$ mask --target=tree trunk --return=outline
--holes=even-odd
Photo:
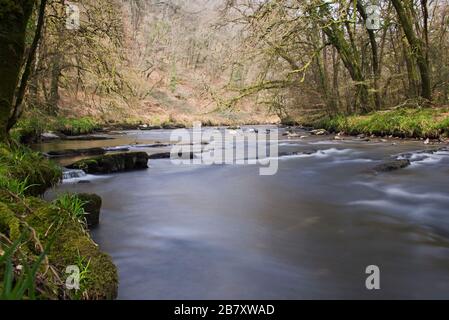
[[[61,74],[61,57],[59,53],[56,53],[53,61],[52,62],[51,74],[50,91],[50,95],[48,103],[48,110],[50,114],[56,115],[58,110],[58,103],[60,98],[59,91],[59,82]]]
[[[424,99],[431,100],[432,96],[431,84],[429,66],[425,51],[425,47],[422,40],[418,38],[413,28],[413,20],[410,16],[406,11],[404,6],[404,2],[409,2],[411,1],[395,0],[391,0],[394,7],[398,15],[399,20],[403,29],[408,42],[416,58],[416,62],[420,72],[421,82],[421,95]],[[412,6],[414,4],[410,3],[408,4]]]
[[[374,31],[370,29],[366,28],[369,38],[371,48],[372,60],[373,75],[374,81],[374,93],[376,109],[380,110],[382,105],[380,92],[379,88],[380,70],[380,65],[378,51],[377,43]],[[361,2],[357,0],[357,9],[359,13],[362,17],[365,23],[367,22],[367,14],[365,8]]]
[[[7,139],[8,124],[15,100],[15,93],[17,88],[22,67],[25,49],[25,39],[27,24],[31,16],[35,0],[0,0],[0,35],[1,39],[0,50],[0,140]]]
[[[342,31],[337,29],[335,26],[331,27],[326,26],[322,29],[326,34],[330,42],[334,45],[338,52],[344,64],[356,86],[356,97],[360,102],[360,110],[364,113],[368,113],[371,109],[369,101],[369,91],[363,73],[358,56],[358,53],[353,50],[354,46],[347,42]]]
[[[41,2],[38,15],[38,19],[35,34],[28,55],[24,69],[23,74],[20,81],[20,85],[17,92],[12,113],[8,120],[7,129],[8,132],[16,123],[21,115],[23,111],[22,105],[24,100],[27,87],[32,71],[37,50],[44,22],[46,4],[48,0],[41,0]]]

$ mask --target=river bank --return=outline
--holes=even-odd
[[[199,122],[204,127],[238,127],[241,125],[262,125],[267,123],[253,120],[244,123],[234,120],[230,120],[204,119],[196,121],[192,120],[181,120],[171,117],[163,121],[158,119],[151,121],[143,119],[123,119],[120,121],[105,121],[97,118],[91,117],[71,118],[32,114],[26,116],[16,125],[11,134],[17,140],[25,144],[30,144],[54,140],[97,140],[106,139],[102,134],[133,130],[168,130],[184,128],[191,128],[194,124]]]
[[[90,236],[86,225],[91,219],[85,220],[85,214],[93,212],[91,199],[97,200],[91,195],[78,196],[71,194],[64,194],[50,202],[40,199],[43,193],[60,182],[62,177],[61,167],[23,146],[12,143],[10,145],[0,144],[0,278],[5,280],[0,283],[0,299],[114,299],[117,295],[118,278],[116,268],[109,256],[101,252]],[[78,286],[70,288],[66,284],[68,266],[77,267],[79,272]]]
[[[329,117],[310,122],[308,125],[318,129],[323,128],[331,132],[339,133],[340,132],[352,135],[357,135],[362,134],[383,137],[389,136],[393,137],[423,139],[446,139],[449,135],[449,108],[419,108],[415,109],[403,108],[399,108],[394,110],[374,112],[366,115],[360,115],[346,116],[340,115],[333,117]]]

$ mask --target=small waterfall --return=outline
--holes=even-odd
[[[73,169],[67,169],[63,171],[63,180],[73,179],[77,178],[81,178],[86,176],[86,174],[83,170]]]

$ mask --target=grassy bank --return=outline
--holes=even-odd
[[[70,136],[77,135],[91,134],[102,128],[99,122],[89,117],[75,118],[52,117],[44,115],[31,115],[24,117],[20,120],[12,131],[12,134],[16,139],[27,143],[36,141],[43,132],[55,132]]]
[[[365,115],[347,116],[340,115],[338,116],[325,118],[311,123],[314,128],[323,128],[332,132],[342,132],[352,135],[363,134],[381,136],[392,136],[404,138],[436,138],[449,136],[449,110],[446,108],[440,108],[436,109],[430,108],[419,108],[415,109],[403,108],[393,110],[376,112]]]
[[[49,187],[61,180],[61,169],[33,151],[21,146],[0,145],[0,299],[112,299],[116,297],[118,280],[116,269],[109,256],[101,253],[88,234],[84,218],[83,202],[75,195],[64,195],[50,203],[36,197]],[[77,266],[81,273],[79,290],[69,290],[66,286],[66,270],[67,266]]]

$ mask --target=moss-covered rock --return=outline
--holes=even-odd
[[[67,167],[70,169],[79,169],[83,170],[87,173],[94,174],[103,174],[127,171],[138,170],[144,169],[148,168],[148,163],[149,157],[147,153],[143,152],[132,152],[128,153],[122,153],[106,155],[93,158],[78,161]]]
[[[117,295],[118,277],[116,268],[109,256],[101,252],[81,223],[68,212],[54,205],[37,198],[30,197],[19,199],[0,189],[0,231],[13,238],[29,227],[33,232],[33,239],[38,239],[39,245],[45,248],[49,248],[47,254],[49,265],[56,271],[57,275],[45,271],[45,265],[39,279],[40,283],[46,283],[45,288],[54,288],[40,293],[40,298],[57,299],[115,299]],[[69,290],[65,287],[66,268],[72,265],[77,266],[84,271],[79,291]],[[27,242],[22,246],[27,246],[26,252],[37,255],[40,253],[36,246],[37,240]]]
[[[25,299],[29,298],[48,299],[114,299],[117,295],[118,279],[116,267],[109,256],[101,252],[88,233],[83,222],[78,219],[75,203],[50,203],[29,195],[40,195],[48,188],[60,181],[62,173],[61,168],[41,155],[21,146],[10,146],[3,144],[0,149],[0,253],[4,253],[15,241],[19,242],[7,264],[13,263],[15,267],[19,265],[25,266],[24,270],[30,270],[32,265],[38,263],[39,269],[37,275],[33,275],[34,285],[39,290],[32,289],[36,295],[19,297]],[[68,290],[65,285],[66,273],[66,268],[73,265],[78,266],[82,272],[80,284],[80,290]],[[99,209],[101,205],[101,197],[90,195],[85,207],[85,211],[94,213],[93,218],[98,220]],[[3,283],[6,268],[6,264],[0,263],[0,283]],[[17,284],[17,280],[24,274],[15,269],[14,274],[8,276]],[[4,290],[0,284],[0,298]],[[41,263],[42,256],[46,258]]]
[[[100,213],[102,202],[102,201],[101,197],[95,194],[79,193],[81,194],[77,194],[78,198],[85,203],[83,207],[86,215],[85,216],[87,224],[91,229],[99,224]]]

